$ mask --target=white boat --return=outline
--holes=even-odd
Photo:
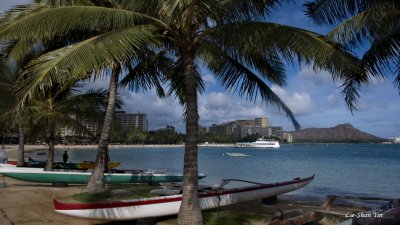
[[[242,153],[232,152],[228,152],[226,153],[228,156],[237,157],[249,157],[250,155]]]
[[[170,192],[164,191],[162,193],[170,193],[173,195],[158,197],[135,199],[109,201],[92,203],[82,202],[62,202],[54,198],[53,201],[56,212],[67,215],[76,217],[109,220],[132,220],[150,217],[158,217],[177,214],[181,205],[182,195],[172,190]],[[216,208],[254,200],[266,198],[293,191],[303,187],[310,183],[314,179],[314,175],[306,178],[296,178],[292,180],[281,182],[265,184],[258,184],[237,188],[229,188],[229,189],[210,187],[206,189],[200,189],[199,198],[201,210]]]
[[[246,147],[263,148],[280,148],[280,146],[279,141],[274,140],[270,140],[262,138],[260,138],[255,141],[256,142],[240,142],[236,143],[236,147]]]

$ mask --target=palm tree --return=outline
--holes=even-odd
[[[351,48],[369,47],[363,54],[363,61],[368,71],[374,76],[378,78],[384,78],[389,74],[398,73],[393,83],[400,91],[400,66],[399,62],[400,58],[400,2],[396,0],[348,0],[344,1],[324,0],[314,0],[306,3],[307,9],[307,13],[314,22],[321,25],[327,24],[337,26],[327,35],[334,40]]]
[[[104,180],[104,171],[108,162],[108,142],[114,116],[114,111],[115,111],[118,81],[121,70],[120,65],[117,65],[112,71],[112,75],[110,79],[110,83],[109,90],[107,106],[104,119],[101,135],[99,140],[97,156],[96,157],[96,165],[93,171],[86,189],[89,193],[93,193],[104,192],[105,187]]]
[[[69,6],[43,9],[6,26],[0,27],[0,39],[24,39],[24,34],[29,33],[31,38],[51,39],[55,37],[69,34],[71,30],[78,31],[96,32],[100,34],[68,47],[44,55],[31,63],[24,73],[30,75],[24,83],[30,88],[21,89],[22,97],[29,97],[33,91],[51,85],[52,78],[62,83],[67,77],[85,75],[90,72],[111,65],[115,62],[128,61],[134,57],[137,46],[153,44],[157,41],[163,45],[155,45],[154,49],[169,52],[175,63],[175,73],[169,77],[173,91],[185,107],[186,131],[187,136],[185,146],[183,196],[177,224],[203,224],[198,198],[197,167],[198,119],[197,96],[203,89],[203,82],[200,73],[200,65],[209,68],[229,91],[235,92],[249,100],[256,100],[258,95],[264,101],[285,112],[296,128],[300,127],[290,110],[269,87],[268,83],[284,86],[286,79],[284,68],[284,61],[292,62],[296,60],[313,65],[316,70],[322,69],[331,72],[333,78],[343,82],[343,94],[348,107],[352,110],[356,107],[359,86],[368,80],[359,60],[344,48],[330,41],[324,36],[304,30],[265,21],[275,7],[282,3],[278,1],[195,0],[143,0],[121,1],[107,1],[107,6]]]
[[[82,94],[77,94],[80,92],[75,88],[70,88],[60,92],[57,92],[58,86],[54,85],[52,90],[48,90],[42,95],[30,100],[30,105],[25,109],[30,112],[30,116],[36,129],[46,129],[46,133],[48,148],[48,157],[45,168],[48,171],[53,169],[54,155],[54,148],[56,135],[56,131],[63,128],[68,128],[73,130],[82,129],[90,133],[81,123],[81,118],[88,118],[94,121],[102,115],[102,110],[105,104],[106,92],[102,90],[90,90],[86,93]]]

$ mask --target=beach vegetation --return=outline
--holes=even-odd
[[[106,68],[113,68],[109,96],[116,94],[117,81],[123,65],[141,54],[137,54],[150,46],[158,52],[166,52],[169,60],[166,65],[171,65],[172,73],[167,75],[170,89],[169,94],[174,95],[184,107],[184,116],[186,124],[186,133],[184,159],[184,174],[182,203],[178,216],[178,225],[188,224],[199,225],[203,222],[198,196],[198,162],[197,158],[199,135],[198,95],[204,91],[205,84],[201,76],[201,68],[206,68],[211,71],[226,89],[250,101],[259,100],[276,108],[285,114],[297,130],[300,126],[292,112],[271,88],[270,84],[284,87],[286,82],[285,63],[293,64],[299,62],[312,66],[316,71],[325,70],[331,73],[333,78],[342,83],[342,93],[349,109],[354,111],[359,96],[358,89],[361,84],[369,81],[360,60],[342,46],[333,42],[323,35],[305,30],[270,22],[267,20],[273,10],[284,3],[275,1],[217,1],[203,0],[199,1],[177,0],[164,1],[154,0],[138,0],[134,1],[120,0],[118,1],[84,1],[86,5],[38,6],[26,16],[10,21],[6,21],[0,28],[0,39],[32,39],[44,42],[59,37],[69,36],[76,32],[81,35],[67,46],[47,53],[30,62],[23,72],[26,78],[17,89],[21,99],[31,99],[33,94],[45,90],[55,83],[69,86],[72,80],[84,79],[92,75],[97,75]],[[103,170],[109,135],[102,135],[99,142],[99,148],[95,171],[87,189],[92,193],[104,192]],[[106,113],[103,131],[110,130],[108,118],[113,118]],[[159,81],[159,77],[155,75],[155,79],[149,79],[151,88],[155,86],[153,81]],[[136,87],[149,87],[139,82]],[[108,107],[112,108],[111,98]]]

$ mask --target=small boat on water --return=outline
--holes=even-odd
[[[242,153],[232,152],[228,152],[226,153],[228,156],[237,157],[249,157],[250,155]]]
[[[5,166],[3,163],[0,167],[0,174],[15,179],[24,181],[42,183],[58,183],[81,184],[86,184],[91,176],[91,172],[85,171],[63,170],[45,171],[40,168]],[[106,183],[147,183],[170,182],[181,182],[183,179],[183,174],[179,173],[175,173],[158,170],[110,170],[109,173],[104,173]],[[206,177],[206,174],[200,173],[198,177],[200,179]]]
[[[271,149],[280,148],[280,146],[279,141],[274,140],[270,140],[262,138],[260,138],[255,141],[256,142],[240,142],[236,143],[236,147],[243,147],[260,148],[266,148]]]
[[[150,217],[158,217],[177,214],[181,204],[182,196],[179,192],[168,189],[160,189],[153,192],[158,193],[171,193],[172,195],[157,197],[108,201],[91,203],[85,202],[64,202],[53,198],[54,207],[56,212],[67,215],[76,217],[109,220],[131,220]],[[248,186],[236,188],[214,188],[212,187],[199,189],[199,196],[200,206],[202,210],[216,208],[254,200],[266,198],[293,191],[301,188],[307,185],[314,179],[314,175],[306,178],[296,178],[292,180],[266,184],[259,183]]]
[[[53,168],[56,169],[79,169],[83,170],[92,169],[96,166],[95,162],[89,161],[85,161],[77,163],[66,162],[68,163],[60,162],[53,162]],[[44,168],[46,163],[46,161],[42,161],[33,159],[29,156],[29,162],[28,166],[30,167],[39,168]],[[111,162],[109,163],[108,164],[108,169],[112,169],[120,165],[122,163],[120,162]]]

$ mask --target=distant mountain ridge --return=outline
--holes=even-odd
[[[349,123],[341,124],[334,127],[328,128],[308,128],[297,131],[289,132],[293,135],[293,139],[295,143],[354,143],[359,143],[380,142],[384,141],[384,139],[367,133],[359,130],[355,128]]]

